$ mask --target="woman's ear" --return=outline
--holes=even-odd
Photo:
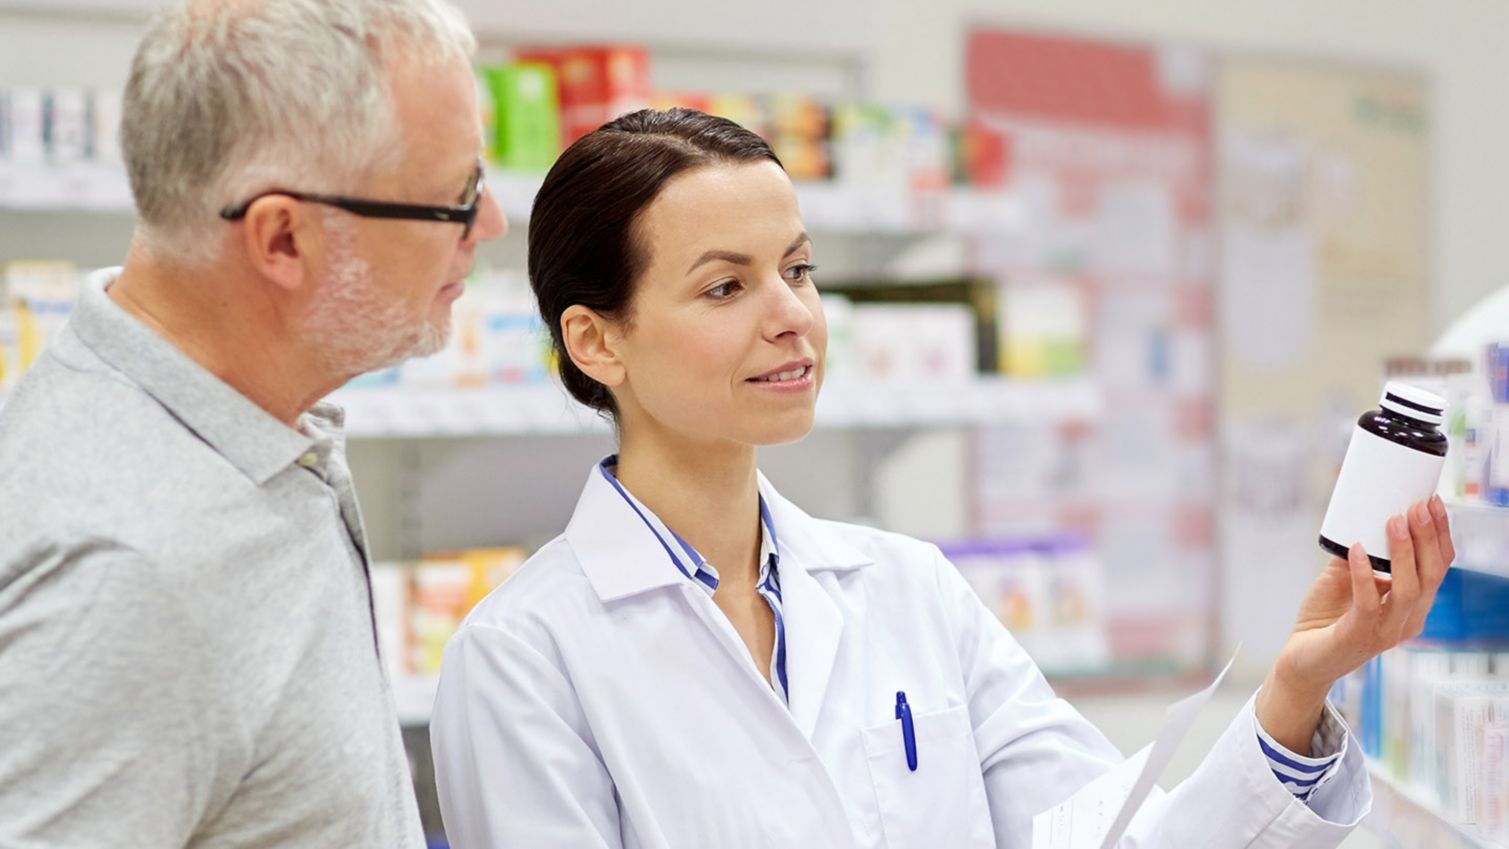
[[[577,368],[589,377],[610,388],[619,387],[626,378],[625,368],[616,350],[618,336],[616,324],[596,312],[581,305],[573,305],[565,310],[560,319],[563,341],[568,355]]]

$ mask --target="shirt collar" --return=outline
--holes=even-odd
[[[673,531],[652,511],[641,502],[620,483],[616,476],[617,456],[613,455],[603,460],[598,466],[598,471],[614,490],[635,512],[658,541],[666,554],[668,562],[688,578],[692,578],[697,570],[705,565],[705,558],[680,536]]]
[[[606,468],[615,458],[611,457],[592,469],[564,536],[601,600],[607,602],[686,582],[689,576],[672,566],[667,553],[676,552],[683,564],[702,562],[700,555],[691,561],[667,527],[608,474]],[[852,569],[874,562],[786,500],[760,474],[759,479],[762,513],[761,567],[802,568],[808,571]]]
[[[125,311],[106,295],[106,288],[120,276],[119,267],[93,273],[81,288],[79,302],[69,321],[77,337],[101,359],[144,390],[190,430],[260,487],[302,455],[317,441],[311,436],[290,428],[192,360],[188,356]],[[344,424],[343,413],[331,404],[319,404],[305,416],[320,432],[338,437]]]

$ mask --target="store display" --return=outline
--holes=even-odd
[[[803,211],[819,230],[899,233],[939,229],[975,234],[1010,230],[1014,220],[996,177],[980,170],[1004,165],[1000,137],[978,126],[966,133],[921,106],[825,101],[797,93],[653,92],[649,87],[649,53],[640,45],[521,47],[511,62],[475,67],[486,159],[501,172],[493,182],[494,194],[516,224],[528,217],[534,188],[567,144],[619,116],[637,108],[686,106],[726,117],[767,138],[793,180],[829,190],[804,192]],[[107,89],[0,87],[0,206],[128,210],[133,209],[119,146],[121,92]],[[994,202],[948,194],[951,183],[967,173],[972,184],[987,189]],[[967,168],[964,155],[980,160]],[[11,168],[11,163],[41,168]]]
[[[0,209],[19,208],[133,209],[119,147],[120,93],[112,90],[73,88],[48,88],[0,85]]]
[[[1452,824],[1484,840],[1503,842],[1507,837],[1505,784],[1504,736],[1509,729],[1509,651],[1504,643],[1476,641],[1426,642],[1391,651],[1337,684],[1331,696],[1357,731],[1364,750],[1386,777]],[[1507,599],[1500,589],[1496,597],[1501,606]]]
[[[1010,378],[1051,380],[1081,375],[1104,393],[1108,416],[1035,434],[1024,428],[982,428],[972,440],[972,528],[984,536],[1027,528],[1072,529],[1090,539],[1105,565],[1107,618],[1114,667],[1148,675],[1210,669],[1220,658],[1221,567],[1216,506],[1227,478],[1218,473],[1222,339],[1217,328],[1217,257],[1211,245],[1217,207],[1210,166],[1220,155],[1210,120],[1215,104],[1205,75],[1170,74],[1161,45],[1053,35],[978,23],[964,33],[965,169],[976,186],[991,187],[1017,204],[1015,227],[972,244],[973,271],[998,280],[999,369]],[[1183,69],[1203,67],[1210,54],[1193,48],[1180,53]],[[1239,520],[1254,513],[1242,508],[1220,518]]]
[[[1495,345],[1487,345],[1481,358],[1432,360],[1415,356],[1390,358],[1386,363],[1385,400],[1405,380],[1419,391],[1412,398],[1443,406],[1447,463],[1438,488],[1450,512],[1457,557],[1438,590],[1419,639],[1374,659],[1335,685],[1332,694],[1373,765],[1380,826],[1403,845],[1501,846],[1509,839],[1506,745],[1509,740],[1509,578],[1509,510],[1494,506],[1486,496],[1500,378],[1494,375]]]
[[[95,161],[119,166],[120,158],[117,136],[120,122],[120,95],[118,91],[75,88],[46,89],[26,86],[0,86],[0,163],[10,162],[19,165],[44,165],[57,167]]]
[[[1321,527],[1320,547],[1331,555],[1346,558],[1351,544],[1362,542],[1375,571],[1390,572],[1388,524],[1392,517],[1406,513],[1414,504],[1430,497],[1438,487],[1447,452],[1447,437],[1440,430],[1446,407],[1445,398],[1398,381],[1387,384],[1378,409],[1365,412],[1358,420]]]

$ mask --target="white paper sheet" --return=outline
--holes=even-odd
[[[1070,799],[1054,808],[1039,814],[1033,820],[1033,849],[1112,849],[1123,835],[1201,711],[1212,697],[1236,659],[1236,653],[1208,687],[1170,706],[1156,740],[1118,766],[1084,787]]]

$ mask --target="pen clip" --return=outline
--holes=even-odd
[[[898,691],[895,709],[895,718],[900,720],[906,759],[909,770],[915,772],[917,768],[918,761],[914,727],[911,709],[906,699],[904,691]]]

